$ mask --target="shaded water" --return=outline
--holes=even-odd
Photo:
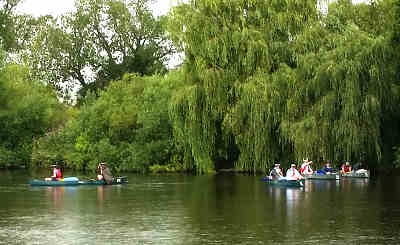
[[[260,181],[261,176],[232,175],[228,174],[209,176],[166,175],[156,176],[128,175],[129,183],[122,186],[35,187],[28,186],[29,174],[23,171],[4,172],[0,173],[0,244],[7,244],[400,244],[400,178],[381,179],[375,180],[306,181],[305,189],[294,189],[269,186]]]

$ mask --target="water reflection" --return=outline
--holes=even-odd
[[[342,178],[341,183],[341,190],[344,191],[350,192],[351,191],[358,191],[367,190],[365,189],[369,186],[369,182],[370,180],[366,178]]]
[[[102,186],[97,186],[97,200],[100,206],[101,205],[102,205],[104,201],[104,187]]]
[[[294,226],[298,223],[299,219],[303,212],[303,208],[305,204],[305,194],[304,187],[300,188],[293,188],[274,186],[267,185],[266,188],[269,197],[272,201],[272,208],[270,211],[275,219],[279,220],[290,227]]]
[[[62,209],[64,206],[64,202],[63,198],[65,189],[64,188],[66,187],[45,187],[45,192],[47,199],[49,199],[53,206],[54,207],[58,209]]]
[[[340,182],[340,180],[307,180],[305,184],[305,191],[308,192],[329,192],[337,190],[339,190]]]
[[[303,188],[299,189],[289,188],[286,191],[286,210],[287,214],[286,218],[288,223],[294,225],[299,216],[300,212],[302,212],[300,207],[304,205],[304,193]]]
[[[271,186],[261,182],[257,176],[234,175],[204,176],[153,176],[131,175],[129,184],[122,186],[36,187],[27,186],[29,176],[17,177],[23,180],[17,185],[14,178],[0,186],[0,244],[52,244],[56,239],[58,244],[219,244],[397,244],[400,239],[399,231],[400,223],[400,179],[390,179],[378,182],[364,179],[345,179],[338,181],[322,181],[314,180],[306,181],[304,188],[290,188]]]

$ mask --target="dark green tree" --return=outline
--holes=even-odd
[[[143,77],[136,75],[125,75],[122,80],[112,82],[105,90],[101,91],[97,100],[93,93],[89,93],[73,120],[69,121],[64,128],[51,133],[37,140],[32,159],[35,166],[59,160],[65,162],[67,166],[77,169],[95,170],[99,162],[106,162],[116,171],[134,171],[143,172],[148,170],[152,165],[165,166],[170,164],[177,166],[176,159],[179,159],[172,135],[172,125],[169,119],[168,108],[172,94],[181,83],[182,76],[178,73],[173,72],[163,77],[158,75],[147,77]]]
[[[64,108],[58,101],[54,92],[50,88],[46,87],[40,82],[31,80],[28,69],[18,65],[7,65],[0,70],[0,167],[11,167],[25,165],[30,163],[33,144],[35,138],[43,136],[47,132],[60,126],[65,119]]]

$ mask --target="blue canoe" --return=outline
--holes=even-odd
[[[300,180],[288,180],[284,179],[280,180],[272,179],[268,177],[266,177],[262,179],[262,181],[267,183],[271,185],[279,186],[290,187],[303,187],[305,182],[304,179]]]
[[[69,178],[65,178],[62,180],[56,181],[34,180],[29,181],[30,186],[69,186],[88,185],[107,185],[105,181],[103,180],[95,180],[83,181],[79,181],[79,179],[75,177],[67,177]],[[114,181],[109,185],[114,185],[123,184],[127,183],[127,177],[123,176],[124,177],[118,177],[114,178]]]
[[[75,177],[70,177],[60,180],[54,181],[36,180],[38,179],[32,180],[30,180],[29,183],[32,186],[74,186],[79,185],[79,179]]]

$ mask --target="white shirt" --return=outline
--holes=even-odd
[[[302,177],[299,172],[298,172],[296,168],[290,168],[287,170],[286,177],[288,179],[297,179],[302,178]]]

